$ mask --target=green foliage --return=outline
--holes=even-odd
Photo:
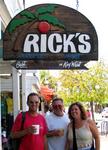
[[[19,14],[22,16],[24,16],[31,19],[36,19],[36,16],[32,13],[26,10],[24,11],[23,11]]]
[[[18,18],[20,19],[15,19],[11,21],[7,29],[9,33],[13,32],[18,26],[23,25],[26,23],[31,21],[31,19],[29,18]]]
[[[59,97],[63,98],[64,101],[66,106],[68,106],[73,102],[79,101],[82,102],[94,102],[98,104],[103,104],[108,103],[108,66],[106,65],[102,62],[97,62],[96,64],[89,68],[89,70],[63,70],[59,71],[59,76],[57,77],[56,78],[51,76],[47,70],[46,73],[43,71],[41,72],[41,80],[44,81],[47,79],[49,85],[54,89],[55,89],[56,93]],[[42,80],[43,76],[44,78],[44,80]]]
[[[58,5],[53,5],[51,4],[43,7],[39,7],[38,10],[37,8],[35,13],[38,15],[39,15],[47,13],[53,13],[54,11],[57,6]]]
[[[78,70],[67,70],[61,71],[58,81],[59,79],[61,83],[62,90],[59,89],[58,93],[62,96],[65,101],[65,104],[69,104],[72,102],[78,101],[85,102],[89,102],[93,101],[97,103],[101,104],[105,103],[108,99],[108,66],[104,66],[106,65],[102,62],[98,62],[93,66],[89,68],[90,69],[86,71]],[[61,94],[63,91],[66,94]]]
[[[47,71],[42,70],[44,71],[40,71],[40,80],[41,84],[45,85],[46,83],[46,81],[49,75],[49,72]]]
[[[56,90],[56,82],[57,82],[56,78],[55,78],[52,76],[51,76],[49,71],[42,70],[41,72],[40,70],[40,80],[42,85],[47,85],[51,88],[55,90]]]
[[[44,14],[40,16],[39,15],[39,20],[42,21],[46,21],[56,26],[58,26],[62,28],[64,28],[64,26],[57,18],[52,15],[48,14]]]
[[[50,5],[48,5],[44,7],[40,7],[33,13],[29,11],[25,10],[20,13],[20,16],[23,18],[16,18],[11,21],[7,29],[9,33],[12,33],[18,26],[23,25],[26,23],[30,22],[31,21],[37,20],[38,21],[47,21],[52,24],[55,25],[60,26],[58,27],[64,28],[64,25],[54,16],[50,14],[54,12],[56,7],[58,6],[56,5],[48,4]]]

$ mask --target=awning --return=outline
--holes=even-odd
[[[54,91],[47,86],[41,86],[40,89],[40,94],[44,99],[45,101],[50,102],[54,95]]]

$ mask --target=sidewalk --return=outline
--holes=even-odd
[[[105,135],[100,135],[100,150],[107,150],[108,148],[108,134],[107,136]]]

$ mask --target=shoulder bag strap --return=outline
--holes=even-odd
[[[21,128],[22,131],[24,124],[25,120],[25,116],[26,112],[22,112],[22,117]]]
[[[78,150],[77,145],[76,137],[75,128],[75,124],[73,119],[72,129],[73,131],[73,150]]]

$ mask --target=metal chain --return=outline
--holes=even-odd
[[[76,0],[76,10],[78,10],[79,6],[79,0]]]
[[[25,0],[23,0],[23,6],[25,10]]]

